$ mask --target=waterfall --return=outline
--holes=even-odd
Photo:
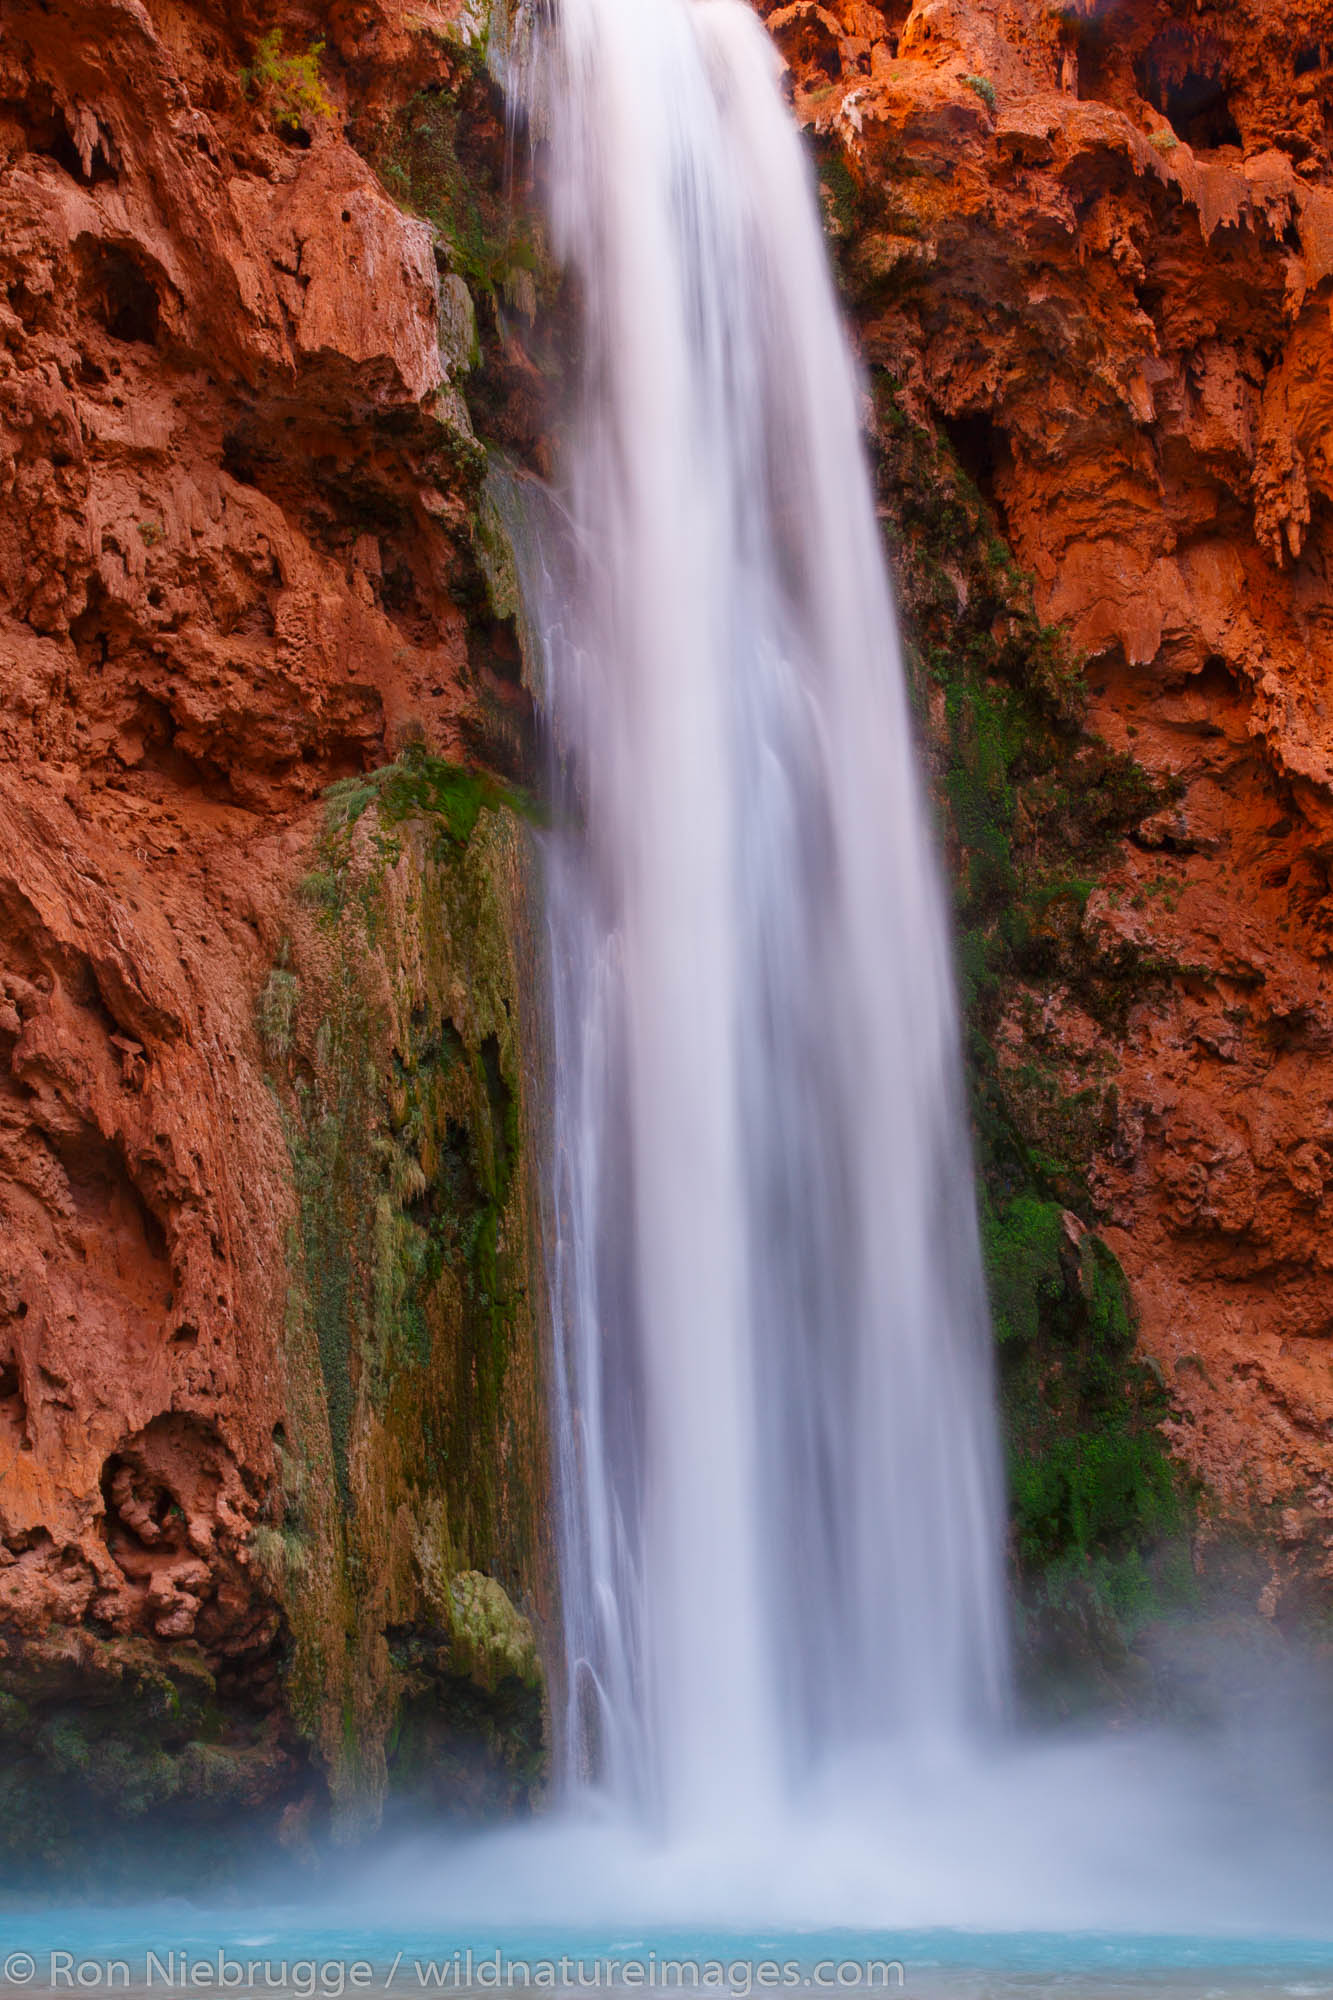
[[[742,0],[562,0],[535,38],[532,116],[542,137],[555,248],[577,279],[582,317],[581,383],[565,452],[566,562],[539,605],[559,804],[548,855],[554,1042],[552,1282],[567,1694],[562,1737],[567,1780],[671,1826],[780,1809],[822,1766],[879,1742],[957,1747],[996,1720],[1007,1694],[999,1493],[990,1363],[947,926],[858,414],[858,382],[837,314],[811,176],[782,98],[774,48]]]

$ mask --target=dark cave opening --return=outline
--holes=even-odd
[[[16,1357],[11,1354],[0,1360],[0,1413],[20,1432],[26,1433],[28,1412],[22,1384],[22,1378]],[[31,1441],[25,1434],[21,1448],[31,1450]]]
[[[1176,134],[1196,151],[1209,151],[1226,146],[1242,146],[1243,138],[1232,112],[1228,84],[1218,68],[1196,62],[1187,67],[1177,52],[1151,49],[1134,64],[1139,93],[1165,115]]]
[[[1225,146],[1241,146],[1244,140],[1232,114],[1226,88],[1219,80],[1191,71],[1177,84],[1167,86],[1165,112],[1174,129],[1196,150],[1211,150]]]
[[[126,249],[110,245],[98,245],[87,259],[87,282],[94,311],[112,337],[125,344],[157,345],[160,324],[160,301],[157,287],[138,259]]]
[[[899,53],[899,39],[913,9],[914,0],[884,0],[881,8],[887,32],[888,52],[895,60]]]
[[[959,464],[988,504],[994,505],[997,475],[1008,458],[1007,440],[987,412],[976,412],[958,416],[941,418],[941,423]]]

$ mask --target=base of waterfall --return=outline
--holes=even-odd
[[[94,1968],[113,1957],[129,1969],[114,1985],[169,1993],[203,1985],[324,2000],[339,1994],[606,1988],[648,1992],[897,1991],[930,1995],[1164,1993],[1333,1995],[1333,1792],[1325,1743],[1249,1720],[1198,1740],[1146,1730],[1025,1742],[965,1757],[884,1749],[810,1786],[798,1805],[757,1815],[742,1801],[710,1826],[657,1831],[590,1806],[483,1833],[403,1832],[278,1883],[271,1875],[216,1902],[179,1898],[109,1910],[31,1904],[6,1914],[6,1948],[33,1961],[32,1987],[90,1991],[98,1978],[47,1977],[55,1950]]]
[[[558,1816],[470,1841],[416,1836],[360,1874],[360,1891],[382,1910],[437,1920],[449,1932],[502,1935],[516,1923],[557,1931],[569,1924],[613,1938],[703,1930],[764,1936],[841,1932],[905,1946],[906,1935],[931,1931],[1306,1936],[1333,1941],[1333,1781],[1310,1750],[1271,1731],[1210,1740],[1206,1748],[1154,1731],[1016,1747],[983,1757],[862,1752],[846,1770],[831,1771],[796,1805],[752,1815],[739,1799],[731,1816],[702,1828],[650,1831],[611,1815]]]

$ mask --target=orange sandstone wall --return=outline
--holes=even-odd
[[[1333,1550],[1333,1257],[1325,1193],[1333,1168],[1333,1007],[1329,887],[1333,848],[1333,14],[1326,0],[1068,0],[802,1],[760,8],[788,64],[794,104],[821,157],[850,171],[862,200],[853,235],[834,218],[864,354],[899,380],[906,405],[943,423],[1036,586],[1038,610],[1067,629],[1086,664],[1092,726],[1180,795],[1122,846],[1084,921],[1174,964],[1166,990],[1145,991],[1122,1036],[1109,1039],[1061,990],[1039,992],[1040,1038],[1076,1088],[1110,1067],[1118,1112],[1093,1176],[1106,1234],[1130,1273],[1142,1319],[1141,1340],[1177,1404],[1176,1447],[1228,1503],[1291,1501],[1282,1532],[1320,1566]]]
[[[495,718],[521,703],[471,537],[483,459],[458,393],[469,347],[467,298],[431,223],[403,211],[367,160],[413,92],[461,106],[475,181],[497,187],[504,171],[504,127],[460,6],[345,5],[318,10],[171,0],[5,0],[0,13],[0,1647],[13,1662],[51,1631],[71,1631],[70,1672],[90,1666],[92,1640],[182,1646],[259,1708],[273,1705],[286,1616],[272,1575],[254,1559],[256,1525],[284,1518],[274,1443],[292,1427],[284,1359],[298,1214],[287,1136],[256,1025],[257,1004],[292,932],[293,895],[325,823],[320,793],[333,781],[391,761],[409,738],[440,758],[505,760]],[[494,433],[524,450],[527,365],[489,320],[479,389]],[[275,27],[297,56],[324,37],[313,99],[286,122],[271,84],[245,74]]]

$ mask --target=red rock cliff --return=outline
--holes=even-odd
[[[251,1793],[301,1791],[272,1702],[292,1593],[256,1553],[256,1530],[303,1532],[327,1568],[348,1553],[326,1501],[334,1474],[389,1495],[367,1535],[380,1571],[414,1570],[372,1614],[333,1597],[303,1623],[311,1727],[335,1747],[350,1713],[393,1678],[383,1633],[441,1566],[494,1568],[519,1592],[541,1591],[531,1527],[516,1529],[508,1489],[539,1481],[540,1441],[528,1383],[503,1420],[525,1436],[530,1469],[486,1471],[486,1504],[428,1534],[400,1489],[429,1439],[380,1448],[386,1417],[355,1357],[341,1414],[333,1352],[329,1425],[292,1408],[304,1376],[289,1348],[303,1214],[292,1147],[302,1108],[331,1099],[327,1037],[352,1068],[374,1057],[406,1092],[434,1051],[412,1025],[428,1000],[478,1065],[487,1032],[507,1077],[510,1052],[451,992],[476,937],[457,938],[452,970],[408,913],[407,970],[342,914],[338,883],[403,908],[435,861],[418,840],[384,873],[383,845],[321,853],[324,787],[418,746],[426,775],[476,751],[503,766],[523,721],[509,637],[488,610],[472,532],[483,460],[457,390],[477,343],[469,295],[433,225],[399,206],[366,158],[393,135],[431,155],[448,195],[467,178],[471,216],[504,175],[504,133],[466,8],[357,5],[315,11],[132,0],[5,0],[0,10],[0,1526],[0,1639],[18,1668],[63,1629],[59,1662],[29,1673],[22,1754],[39,1754],[43,1708],[80,1671],[124,1685],[134,1644],[184,1647],[266,1723]],[[478,392],[494,434],[524,449],[524,378],[490,315]],[[345,1046],[349,958],[373,973],[358,1046]],[[294,893],[313,859],[336,888],[319,930]],[[402,1153],[399,1107],[374,1095],[355,1115]],[[306,1219],[334,1198],[347,1147],[323,1154]],[[359,1208],[374,1210],[380,1179],[423,1171],[405,1155],[360,1185]],[[308,1470],[283,1502],[276,1440]],[[382,1276],[371,1247],[349,1281],[369,1297]],[[262,1045],[256,1017],[278,1005],[280,1047]],[[473,1198],[501,1215],[508,1195],[492,1178]],[[449,1104],[450,1132],[469,1130],[470,1101]],[[451,149],[456,121],[472,151],[463,169]]]
[[[790,66],[797,115],[859,195],[855,220],[835,217],[865,356],[900,382],[906,407],[942,422],[1036,586],[1038,610],[1067,630],[1085,663],[1093,726],[1175,794],[1121,846],[1087,907],[1086,927],[1139,946],[1171,974],[1137,996],[1122,1034],[1109,1036],[1060,988],[1036,988],[1012,1045],[1041,1042],[1077,1091],[1094,1076],[1115,1089],[1115,1110],[1093,1170],[1104,1230],[1133,1280],[1143,1341],[1176,1403],[1175,1445],[1224,1500],[1242,1507],[1301,1494],[1283,1532],[1320,1566],[1333,1552],[1333,1275],[1324,1192],[1333,1166],[1333,1024],[1328,891],[1333,854],[1333,511],[1329,447],[1333,362],[1333,10],[1322,0],[1275,9],[1262,0],[899,0],[799,0],[762,10]]]

